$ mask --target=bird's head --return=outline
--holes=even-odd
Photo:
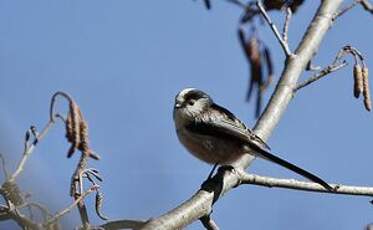
[[[174,111],[174,119],[176,119],[176,117],[181,117],[185,119],[192,118],[193,118],[198,115],[210,108],[210,107],[213,103],[213,101],[209,95],[202,91],[195,88],[185,88],[178,93],[175,98]]]

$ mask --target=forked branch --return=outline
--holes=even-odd
[[[326,33],[332,25],[333,16],[341,4],[342,0],[324,0],[317,11],[294,55],[289,55],[285,68],[279,82],[273,95],[263,114],[259,119],[254,129],[255,133],[265,140],[269,137],[273,130],[280,120],[292,98],[294,88],[301,74],[305,69],[314,54],[318,49],[321,42]],[[174,209],[163,215],[157,218],[151,220],[141,229],[179,229],[211,213],[213,203],[239,183],[239,177],[230,172],[218,173],[211,179],[220,183],[213,183],[208,189],[201,189],[189,199]],[[237,162],[236,167],[241,168],[247,168],[254,159],[249,155],[245,155]],[[280,40],[281,36],[276,37]],[[289,49],[286,53],[290,54]]]

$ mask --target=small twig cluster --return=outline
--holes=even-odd
[[[326,67],[305,81],[299,84],[295,87],[294,92],[295,92],[304,87],[320,79],[333,72],[334,72],[347,65],[347,62],[343,58],[347,55],[353,55],[355,63],[353,69],[353,77],[354,81],[353,94],[358,99],[362,93],[363,97],[364,105],[367,111],[371,111],[372,105],[369,86],[368,71],[368,67],[365,61],[364,57],[360,51],[354,47],[350,45],[346,45],[338,52],[334,61],[332,64]]]
[[[255,88],[257,92],[255,115],[258,118],[262,109],[262,101],[264,93],[272,81],[273,75],[274,73],[271,53],[269,49],[260,38],[255,19],[257,15],[262,23],[263,20],[270,26],[281,46],[286,56],[289,57],[293,54],[288,45],[288,36],[289,26],[293,12],[297,11],[298,7],[303,3],[303,0],[293,1],[270,1],[266,0],[262,1],[251,1],[246,4],[238,0],[228,0],[226,1],[236,5],[243,9],[243,13],[239,21],[239,26],[238,33],[241,46],[250,65],[250,78],[247,91],[247,102],[251,97],[252,93]],[[266,11],[279,10],[285,11],[285,19],[282,34],[278,29]],[[250,27],[250,33],[245,31],[245,27]]]
[[[87,210],[83,199],[80,199],[85,190],[84,187],[83,178],[87,178],[95,189],[96,193],[96,212],[99,217],[104,220],[109,219],[101,213],[101,209],[103,202],[103,194],[99,189],[100,187],[97,181],[102,182],[102,179],[97,169],[91,168],[86,169],[88,162],[88,158],[92,158],[99,161],[100,157],[89,147],[88,130],[88,126],[78,105],[69,95],[63,92],[57,92],[52,97],[50,109],[50,118],[53,122],[54,117],[59,117],[65,122],[66,138],[71,145],[68,151],[67,157],[70,158],[77,149],[81,152],[81,156],[72,177],[71,181],[70,194],[75,200],[80,200],[77,203],[83,224],[83,228],[89,228],[90,225]],[[59,115],[54,115],[54,106],[57,96],[61,96],[67,100],[69,104],[69,110],[66,119]]]
[[[39,133],[34,125],[26,131],[24,143],[24,150],[23,155],[14,172],[10,176],[5,167],[5,162],[3,156],[0,157],[5,177],[5,181],[0,188],[0,194],[6,202],[6,205],[1,205],[0,216],[0,221],[10,219],[16,221],[21,227],[29,229],[60,229],[59,222],[60,218],[77,206],[81,215],[84,230],[90,228],[87,211],[84,202],[85,197],[96,191],[96,213],[102,219],[106,220],[108,219],[101,211],[103,203],[103,195],[100,189],[99,183],[102,179],[97,170],[92,168],[86,168],[89,157],[98,160],[99,156],[89,147],[88,132],[88,127],[86,122],[79,107],[69,95],[63,92],[57,92],[52,97],[50,107],[50,118],[44,129]],[[29,157],[37,145],[56,122],[56,118],[60,119],[65,123],[66,133],[66,138],[71,145],[67,155],[70,158],[77,149],[82,153],[76,169],[72,177],[71,188],[71,194],[74,198],[74,202],[54,215],[44,206],[38,203],[28,201],[29,196],[24,195],[16,183],[16,179],[23,171],[25,165]],[[59,114],[54,112],[54,107],[57,96],[61,96],[69,101],[69,110],[66,118]],[[43,215],[43,222],[34,221],[33,212],[33,208],[37,208]],[[83,178],[87,178],[91,185],[87,190],[84,189],[83,182]],[[30,211],[29,216],[22,213],[23,207]]]
[[[66,137],[69,143],[71,143],[71,147],[68,151],[67,157],[70,158],[74,153],[77,150],[81,151],[83,154],[88,156],[98,161],[101,158],[89,147],[88,130],[88,126],[85,120],[79,107],[73,99],[67,94],[63,92],[57,92],[52,96],[50,114],[50,120],[55,121],[54,117],[58,116],[58,117],[62,118],[65,122],[66,130]],[[66,120],[60,115],[55,115],[53,111],[54,111],[54,104],[57,96],[61,96],[67,99],[69,103],[69,109]]]
[[[288,1],[278,0],[274,1],[270,0],[258,1],[249,1],[247,4],[240,0],[225,0],[228,2],[238,6],[244,11],[239,21],[239,26],[238,33],[241,46],[250,65],[250,78],[248,86],[246,100],[249,101],[251,97],[253,90],[256,89],[257,93],[255,113],[256,119],[261,113],[263,101],[262,101],[264,93],[272,81],[273,75],[274,73],[271,54],[269,49],[259,37],[255,20],[256,16],[263,16],[258,19],[264,19],[269,25],[275,34],[284,52],[287,57],[291,56],[292,54],[288,44],[288,33],[291,17],[293,12],[296,12],[299,6],[303,4],[304,0],[298,0]],[[272,11],[277,10],[285,11],[286,16],[282,33],[281,34],[269,16],[267,11]],[[203,0],[207,9],[211,9],[211,0]],[[244,28],[249,25],[251,31],[249,35],[246,35]],[[264,73],[266,71],[266,76]]]

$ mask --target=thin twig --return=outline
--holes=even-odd
[[[24,166],[30,155],[33,151],[38,143],[42,140],[54,123],[51,119],[46,125],[42,131],[36,136],[34,141],[29,145],[25,148],[23,155],[14,173],[10,176],[8,180],[10,181],[14,181],[19,174],[23,171]]]
[[[0,155],[1,164],[4,176],[6,180],[8,179],[9,175],[7,170],[4,156],[1,154]]]
[[[359,2],[358,0],[354,0],[351,4],[343,8],[338,12],[336,14],[333,18],[333,20],[337,20],[336,19],[344,14],[349,11],[356,6]]]
[[[294,92],[295,92],[304,87],[324,77],[329,74],[334,72],[344,67],[348,64],[347,62],[343,62],[339,64],[333,64],[328,66],[319,72],[303,82],[299,84],[295,87]]]
[[[25,207],[31,208],[35,208],[39,209],[39,210],[43,215],[44,221],[45,221],[49,218],[53,217],[53,216],[46,206],[43,205],[35,202],[30,202],[26,203],[20,206],[17,207],[20,209],[21,209]]]
[[[243,172],[240,172],[240,184],[250,184],[268,187],[275,187],[314,192],[337,194],[353,195],[358,196],[364,196],[373,197],[373,187],[351,186],[339,184],[329,184],[335,189],[332,191],[328,190],[316,183],[312,182],[308,182],[292,179],[282,179],[256,175]]]
[[[355,61],[355,65],[359,64],[359,59],[363,66],[365,66],[366,65],[364,61],[364,57],[362,53],[356,48],[350,45],[346,45],[340,49],[337,54],[333,62],[333,63],[326,67],[322,70],[315,74],[314,76],[299,84],[295,87],[294,92],[324,77],[329,74],[338,70],[344,67],[348,64],[347,63],[343,58],[347,55],[351,55],[353,56]],[[310,66],[310,62],[309,61],[308,66]]]
[[[293,54],[289,48],[289,47],[286,41],[284,41],[284,40],[276,26],[271,19],[267,13],[265,9],[261,0],[258,0],[256,3],[257,6],[265,20],[272,30],[285,53],[287,57],[293,55]]]
[[[69,103],[72,103],[72,99],[70,95],[62,91],[58,91],[52,96],[50,104],[50,119],[53,123],[55,121],[54,118],[58,118],[59,117],[63,119],[63,117],[58,114],[57,112],[57,115],[54,111],[55,103],[58,96],[64,97]]]
[[[83,200],[87,196],[91,193],[95,191],[98,187],[99,186],[92,186],[86,191],[81,194],[78,198],[74,200],[74,202],[64,209],[59,212],[51,218],[45,223],[42,225],[46,226],[49,226],[53,224],[58,221],[61,217],[68,213]]]
[[[89,224],[89,220],[86,206],[83,199],[80,199],[82,191],[82,187],[81,172],[86,168],[88,159],[88,155],[82,153],[76,169],[73,174],[72,179],[71,185],[70,194],[74,199],[78,200],[79,198],[79,201],[77,204],[80,215],[83,225],[84,228],[88,228]]]
[[[371,13],[372,15],[373,13],[373,5],[367,0],[358,0],[365,10]]]
[[[333,20],[337,20],[336,19],[352,9],[353,8],[358,4],[362,5],[362,6],[364,9],[372,14],[373,14],[373,5],[367,0],[354,0],[351,4],[345,7],[338,12],[333,18]]]
[[[285,43],[288,44],[288,35],[289,27],[292,16],[292,11],[290,7],[287,7],[286,9],[286,13],[285,22],[284,24],[282,36]]]

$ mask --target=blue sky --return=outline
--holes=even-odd
[[[98,168],[104,178],[102,189],[105,195],[104,211],[110,218],[134,218],[145,219],[158,216],[190,197],[198,189],[211,167],[192,157],[177,140],[173,127],[172,110],[174,96],[181,89],[192,85],[207,92],[220,104],[228,108],[250,126],[255,124],[253,105],[244,102],[248,78],[248,65],[239,45],[236,32],[240,9],[223,1],[213,1],[213,10],[206,11],[201,1],[151,1],[79,0],[50,1],[2,0],[0,4],[0,126],[0,152],[6,154],[9,168],[13,168],[22,151],[24,133],[32,123],[41,129],[47,120],[50,96],[57,90],[62,90],[72,95],[80,106],[89,124],[91,145],[103,158],[98,162],[91,162],[91,166]],[[364,110],[362,101],[352,97],[352,64],[346,68],[304,89],[295,97],[269,141],[271,148],[282,157],[311,171],[331,182],[361,185],[372,185],[371,164],[373,160],[372,147],[372,115]],[[247,186],[241,186],[222,198],[214,207],[213,216],[222,229],[241,229],[246,223],[253,229],[361,229],[368,223],[373,222],[373,208],[369,203],[369,198],[330,195]],[[68,149],[62,124],[57,124],[34,152],[19,180],[24,190],[32,193],[33,199],[49,204],[54,212],[72,202],[68,194],[70,178],[78,158],[77,154],[67,161],[66,154]],[[366,55],[368,66],[372,65],[372,33],[367,25],[371,24],[372,16],[357,7],[337,21],[324,40],[314,61],[315,65],[327,65],[333,60],[336,53],[344,44],[353,44]],[[320,1],[307,1],[291,21],[289,38],[291,48],[295,49]],[[299,177],[286,170],[262,160],[257,160],[248,171],[278,177]],[[283,67],[284,56],[270,31],[263,27],[259,33],[274,53],[276,81]],[[64,222],[66,226],[78,224],[77,212],[72,212]],[[88,199],[92,223],[102,223],[95,216],[92,207],[93,199]],[[279,12],[271,15],[279,25],[284,17]],[[201,229],[200,223],[195,223],[187,229]],[[65,112],[65,102],[59,102],[58,109]],[[2,222],[0,228],[16,225]],[[266,95],[266,101],[273,90],[273,85]],[[305,73],[302,80],[311,74]]]

